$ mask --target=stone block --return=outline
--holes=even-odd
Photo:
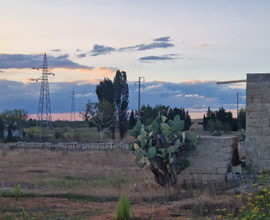
[[[260,84],[261,83],[248,83],[247,90],[247,94],[249,94],[249,97],[248,95],[247,100],[249,100],[249,98],[254,98],[251,96],[256,95],[261,95],[262,97],[263,93],[262,87],[266,87],[265,86]]]
[[[255,102],[251,103],[247,102],[246,110],[248,115],[251,112],[256,112],[260,111],[259,112],[263,111],[264,112],[268,112],[269,110],[269,104],[267,103],[253,103]]]
[[[270,136],[270,128],[268,127],[262,127],[262,135],[265,136]]]
[[[227,172],[227,168],[222,167],[218,167],[217,170],[218,174],[226,174]]]
[[[259,119],[248,119],[246,122],[246,126],[249,127],[269,127],[269,119],[267,118],[263,118]]]
[[[247,120],[252,119],[262,119],[266,117],[266,114],[267,116],[269,112],[268,111],[262,112],[264,111],[255,111],[257,112],[251,111],[253,112],[249,112],[246,114],[246,118]]]
[[[259,94],[250,94],[247,98],[247,103],[263,103],[263,97],[261,93]],[[261,88],[260,90],[257,91],[261,92]]]
[[[260,160],[258,163],[258,170],[268,170],[269,172],[270,168],[270,159],[266,159],[268,160]]]
[[[232,155],[227,153],[225,154],[217,157],[217,158],[222,161],[226,161],[232,158]]]
[[[246,131],[246,135],[249,136],[258,135],[262,135],[262,127],[260,126],[255,126],[251,127],[251,129],[248,129],[248,134]],[[265,128],[267,128],[266,126]]]
[[[256,73],[257,74],[252,73],[248,73],[247,76],[247,85],[251,83],[260,83],[264,82],[263,83],[267,81],[268,82],[270,82],[270,73],[261,73],[263,74],[259,73],[260,74]]]
[[[270,103],[270,92],[267,91],[270,91],[270,88],[266,88],[268,89],[265,89],[265,94],[263,94],[263,98],[262,103],[266,103],[264,104]]]
[[[219,160],[215,162],[214,161],[213,166],[220,168],[227,168],[228,164],[227,161],[219,161]]]

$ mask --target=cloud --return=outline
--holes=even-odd
[[[201,44],[198,46],[207,46],[207,44]]]
[[[14,68],[19,69],[37,67],[42,65],[43,63],[44,58],[44,54],[8,54],[0,53],[0,62],[1,64],[0,69],[9,69]],[[79,70],[89,72],[91,72],[93,68],[88,66],[78,64],[68,59],[69,54],[66,54],[58,56],[47,55],[48,68],[52,69],[57,68],[62,68],[72,70]]]
[[[100,66],[94,69],[97,71],[98,71],[95,75],[95,76],[110,77],[114,76],[114,74],[117,70],[117,68],[111,67],[102,67]]]
[[[169,41],[170,37],[162,37],[154,39],[154,41],[161,41],[165,42],[170,41],[170,39]]]
[[[93,93],[88,93],[86,94],[75,94],[75,97],[79,98],[82,97],[91,97],[92,95],[92,97],[97,95]]]
[[[69,57],[69,54],[65,54],[58,56],[57,59],[65,59]]]
[[[111,52],[116,50],[114,49],[116,48],[111,47],[108,47],[104,45],[100,45],[96,44],[93,47],[92,52],[91,50],[92,55],[91,56],[106,55],[106,54]]]
[[[87,54],[85,53],[80,54],[76,55],[77,58],[82,58],[86,57]]]
[[[141,62],[154,61],[159,61],[174,60],[179,58],[177,57],[173,57],[177,55],[171,54],[167,54],[169,55],[155,56],[148,56],[139,58],[139,59]]]
[[[147,44],[140,44],[133,46],[123,47],[119,48],[109,47],[108,46],[95,44],[90,52],[92,56],[105,55],[112,52],[117,52],[136,51],[142,51],[154,49],[161,48],[165,49],[170,47],[174,47],[174,44],[170,43],[168,43],[170,37],[160,37],[162,38],[158,38],[154,39],[154,42]]]
[[[60,52],[62,50],[58,49],[54,49],[50,51],[56,52]]]
[[[87,84],[94,85],[98,84],[100,80],[93,77],[94,78],[88,79],[87,79],[76,81],[72,81],[75,82],[76,82],[78,86],[87,85]]]
[[[198,98],[202,99],[206,97],[204,95],[200,96],[197,94],[186,94],[185,97],[189,97]]]
[[[141,51],[153,49],[159,48],[163,48],[165,49],[169,47],[174,47],[174,44],[163,42],[152,42],[154,43],[146,44],[142,44],[134,46],[124,47],[118,49],[117,51],[121,52],[126,51]]]
[[[0,47],[3,47],[4,45],[0,43]]]
[[[178,93],[176,94],[183,93],[179,90],[173,91],[167,88],[161,83],[160,83],[156,85],[153,85],[145,87],[145,89],[141,92],[143,93],[160,95],[164,96],[165,95],[172,95]]]

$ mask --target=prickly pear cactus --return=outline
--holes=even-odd
[[[142,169],[147,164],[155,176],[155,181],[163,187],[168,187],[175,184],[177,181],[177,175],[183,170],[189,166],[190,162],[186,159],[195,148],[197,141],[196,136],[188,131],[182,134],[178,133],[183,130],[185,123],[184,121],[180,119],[179,115],[175,116],[174,120],[167,120],[167,118],[159,113],[158,116],[152,124],[148,126],[144,126],[139,120],[133,129],[128,131],[128,134],[136,138],[136,141],[130,145],[130,149],[136,157],[135,163]]]

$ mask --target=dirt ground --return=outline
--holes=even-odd
[[[105,202],[99,203],[91,202],[69,201],[68,199],[52,198],[23,198],[16,202],[14,198],[2,198],[0,202],[1,206],[5,206],[6,208],[5,215],[12,214],[18,218],[21,216],[21,210],[25,210],[26,217],[31,218],[35,217],[38,219],[81,219],[86,220],[90,219],[99,220],[114,219],[116,216],[116,212],[117,202]],[[151,204],[141,203],[143,204],[133,204],[131,208],[134,215],[134,219],[150,219],[152,218],[156,220],[170,220],[179,218],[184,219],[188,219],[188,212],[183,210],[179,210],[177,205],[171,204],[166,205],[162,204],[155,203]]]
[[[0,190],[4,190],[11,191],[15,185],[20,185],[22,192],[25,196],[17,201],[11,197],[2,197],[0,200],[0,219],[21,219],[22,210],[25,211],[27,219],[67,219],[71,220],[90,219],[114,219],[116,215],[117,202],[122,194],[125,194],[132,204],[131,208],[136,220],[150,219],[153,217],[154,220],[161,219],[187,219],[194,215],[188,210],[199,210],[208,208],[204,204],[210,204],[207,199],[214,196],[212,190],[208,196],[202,196],[201,190],[183,190],[178,186],[168,189],[162,188],[153,181],[153,176],[151,172],[145,168],[141,170],[135,165],[134,157],[130,152],[118,150],[102,151],[59,151],[37,150],[5,150],[0,148]],[[211,199],[214,205],[218,204],[223,207],[227,207],[224,198]],[[76,195],[82,195],[87,197],[88,199],[77,198]],[[192,199],[197,203],[191,204],[189,199]],[[135,182],[137,187],[133,188]],[[62,197],[69,194],[69,197]],[[233,201],[226,199],[231,203]],[[12,216],[9,218],[4,216]],[[200,219],[197,215],[196,219]]]

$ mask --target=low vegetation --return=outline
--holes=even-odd
[[[117,207],[116,216],[115,220],[129,220],[131,216],[130,211],[131,204],[129,200],[128,200],[124,194],[123,193],[118,203]]]

